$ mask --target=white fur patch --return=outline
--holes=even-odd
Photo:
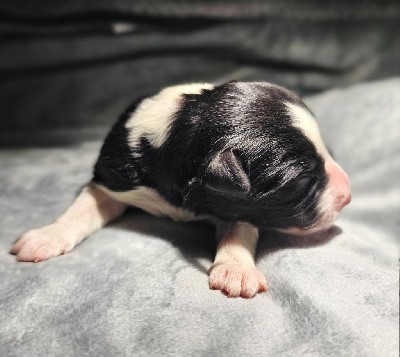
[[[94,185],[89,184],[81,193],[67,210],[53,223],[38,229],[31,230],[22,235],[12,248],[11,253],[16,254],[18,261],[28,261],[39,262],[60,255],[67,253],[73,249],[75,245],[79,243],[86,237],[122,214],[126,210],[126,205],[113,199],[100,190]]]
[[[254,258],[256,246],[259,236],[258,228],[246,222],[237,222],[232,228],[227,231],[217,250],[217,252],[214,264],[221,264],[233,260],[245,264],[254,265]]]
[[[284,229],[279,229],[279,231],[286,233],[298,235],[307,235],[327,230],[332,226],[336,219],[339,213],[338,211],[334,209],[334,204],[335,196],[331,188],[328,183],[327,187],[320,197],[318,207],[319,216],[317,222],[311,226],[307,228],[298,228],[296,227]]]
[[[122,192],[115,192],[110,190],[103,186],[99,185],[97,186],[108,194],[108,195],[117,200],[126,204],[137,207],[153,215],[161,217],[166,216],[171,218],[176,221],[190,221],[202,219],[202,217],[196,216],[193,212],[174,206],[167,201],[155,190],[144,186],[140,186],[134,190]]]
[[[154,96],[144,99],[133,113],[126,123],[126,127],[129,132],[128,141],[132,147],[136,147],[140,142],[141,137],[146,137],[154,147],[158,148],[164,143],[168,136],[171,125],[174,119],[174,115],[180,107],[180,100],[183,94],[200,94],[203,89],[212,89],[214,86],[208,83],[196,83],[192,84],[180,85],[165,88]]]
[[[322,139],[317,123],[311,113],[299,105],[287,102],[286,105],[292,115],[294,123],[293,125],[302,131],[305,136],[313,143],[317,151],[325,161],[333,160],[330,155]],[[289,233],[302,234],[308,234],[319,231],[325,230],[331,226],[335,220],[338,214],[334,205],[336,196],[331,186],[332,182],[328,182],[326,189],[322,193],[318,203],[319,218],[317,222],[311,227],[305,230],[296,228],[293,229],[281,230]]]
[[[293,126],[301,130],[308,139],[314,144],[316,148],[318,153],[322,155],[323,159],[329,156],[329,154],[321,137],[319,129],[317,124],[314,118],[311,113],[302,107],[298,105],[288,102],[285,103],[289,110],[292,115],[292,118],[294,122]]]

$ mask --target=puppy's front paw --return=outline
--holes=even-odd
[[[17,261],[38,262],[43,261],[53,257],[67,253],[73,249],[74,245],[71,239],[67,237],[65,232],[55,225],[51,225],[38,229],[30,230],[25,233],[19,238],[11,249],[10,253],[16,255]]]
[[[263,274],[257,270],[255,266],[250,266],[236,262],[226,262],[228,263],[217,264],[211,268],[209,279],[209,283],[210,289],[220,290],[229,297],[237,297],[250,298],[254,297],[257,293],[266,291],[267,287],[266,280]]]

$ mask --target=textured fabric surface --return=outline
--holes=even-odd
[[[394,34],[400,33],[400,2],[396,0],[355,0],[351,1],[319,0],[215,0],[209,1],[183,0],[70,0],[59,2],[40,0],[22,5],[16,0],[1,0],[0,6],[0,112],[5,113],[0,122],[0,133],[9,132],[100,125],[110,125],[114,119],[131,101],[168,85],[185,82],[224,82],[230,80],[261,80],[277,83],[303,94],[314,93],[360,81],[400,75],[400,37]]]
[[[239,0],[214,0],[210,1],[198,0],[138,0],[134,1],[126,0],[66,0],[57,6],[50,0],[38,0],[23,7],[15,5],[14,0],[3,0],[0,4],[0,14],[20,18],[36,19],[46,19],[56,16],[60,18],[76,15],[83,15],[89,13],[112,16],[121,15],[150,16],[164,18],[180,18],[184,17],[195,18],[219,18],[249,19],[275,16],[293,18],[305,18],[317,20],[324,19],[340,19],[353,18],[357,19],[392,18],[398,17],[400,8],[394,0],[382,0],[378,3],[373,0],[355,0],[351,2],[332,0],[325,0],[323,4],[317,0],[282,0],[278,2],[271,0],[253,0],[249,1]]]
[[[199,224],[178,224],[133,210],[120,219],[83,242],[69,254],[41,263],[18,263],[7,252],[16,236],[24,230],[48,223],[64,210],[82,184],[90,178],[90,171],[101,141],[89,141],[64,147],[0,151],[0,356],[114,356],[124,355],[147,356],[299,356],[398,356],[398,250],[400,192],[398,184],[400,171],[400,78],[328,92],[307,100],[319,120],[323,135],[352,180],[353,201],[342,213],[336,227],[326,234],[301,238],[264,231],[259,247],[257,265],[266,276],[271,290],[250,300],[227,298],[219,292],[208,290],[206,271],[212,261],[215,245],[214,228]]]

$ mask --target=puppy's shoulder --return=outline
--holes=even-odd
[[[215,86],[209,83],[193,83],[168,87],[162,90],[154,96],[142,100],[126,122],[126,127],[128,131],[128,138],[130,146],[135,147],[139,146],[142,138],[146,138],[153,147],[158,148],[165,142],[172,126],[176,118],[176,115],[183,105],[183,98],[185,94],[199,94],[206,89],[211,89]]]
[[[151,167],[154,162],[154,149],[159,149],[167,139],[174,122],[180,109],[184,103],[184,96],[191,94],[201,94],[203,90],[212,89],[213,85],[209,83],[194,83],[167,87],[153,96],[141,98],[132,103],[120,117],[108,134],[104,142],[94,169],[93,181],[102,185],[114,191],[128,191],[138,186],[150,184],[145,178],[153,173]]]

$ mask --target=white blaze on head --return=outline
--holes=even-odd
[[[325,146],[321,137],[318,126],[314,118],[310,112],[301,106],[288,102],[286,104],[292,116],[293,122],[293,126],[301,130],[304,135],[313,143],[317,151],[322,157],[324,161],[325,170],[328,176],[328,183],[325,189],[322,193],[319,199],[319,203],[318,207],[320,216],[317,222],[311,229],[305,230],[306,233],[329,228],[333,223],[341,209],[349,203],[351,199],[351,194],[350,183],[347,175],[341,167],[333,160]]]
[[[154,96],[144,99],[133,113],[126,123],[126,127],[129,131],[128,140],[130,145],[135,147],[139,144],[142,137],[146,137],[152,146],[158,148],[164,143],[167,138],[176,113],[181,107],[181,99],[183,94],[200,94],[203,89],[213,89],[214,85],[207,83],[196,83],[192,84],[180,85],[165,88]]]
[[[293,122],[293,126],[301,130],[306,137],[313,143],[316,148],[318,153],[325,159],[330,156],[321,137],[319,129],[317,124],[314,118],[310,112],[306,109],[301,106],[288,102],[287,101],[286,105],[291,113]]]

